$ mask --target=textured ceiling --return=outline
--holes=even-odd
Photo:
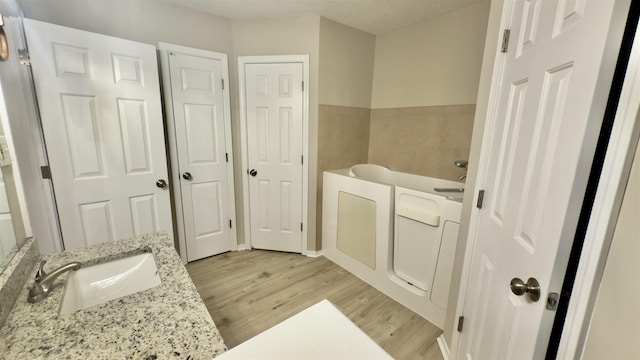
[[[379,34],[398,29],[417,22],[476,3],[489,0],[164,0],[169,2],[214,14],[228,19],[274,19],[289,18],[312,15],[319,15],[349,26],[374,34]]]

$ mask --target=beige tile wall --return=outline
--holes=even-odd
[[[475,110],[475,105],[456,105],[452,106],[439,106],[381,109],[371,109],[368,163],[379,164],[396,171],[452,180],[456,180],[464,171],[454,166],[453,162],[459,159],[468,160]]]
[[[317,242],[316,249],[321,249],[322,215],[322,181],[323,171],[346,168],[359,163],[367,163],[368,156],[370,121],[371,110],[362,108],[327,105],[319,105],[318,114],[318,149],[317,210],[316,215],[317,221],[316,236]]]

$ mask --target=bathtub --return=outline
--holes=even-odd
[[[463,183],[392,171],[382,166],[370,164],[360,164],[347,169],[323,172],[323,216],[322,227],[324,256],[442,329],[444,324],[459,224],[463,193],[455,190],[465,188]],[[445,188],[453,191],[437,192],[434,188]]]

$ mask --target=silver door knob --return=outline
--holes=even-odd
[[[183,172],[182,178],[186,180],[191,181],[193,178],[190,172],[185,172],[184,174]]]
[[[159,188],[166,188],[167,186],[167,184],[165,180],[161,179],[160,179],[156,181],[156,186]]]
[[[527,294],[527,295],[531,301],[536,302],[540,299],[540,286],[538,281],[534,278],[529,278],[526,284],[519,278],[512,278],[510,285],[511,290],[515,295],[520,296]]]
[[[250,175],[254,177],[257,175],[257,170],[253,169],[252,168],[249,172]]]

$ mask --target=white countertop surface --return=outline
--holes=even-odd
[[[332,304],[328,300],[324,300],[312,306],[217,357],[217,359],[369,359],[393,359],[384,350],[353,323]]]

